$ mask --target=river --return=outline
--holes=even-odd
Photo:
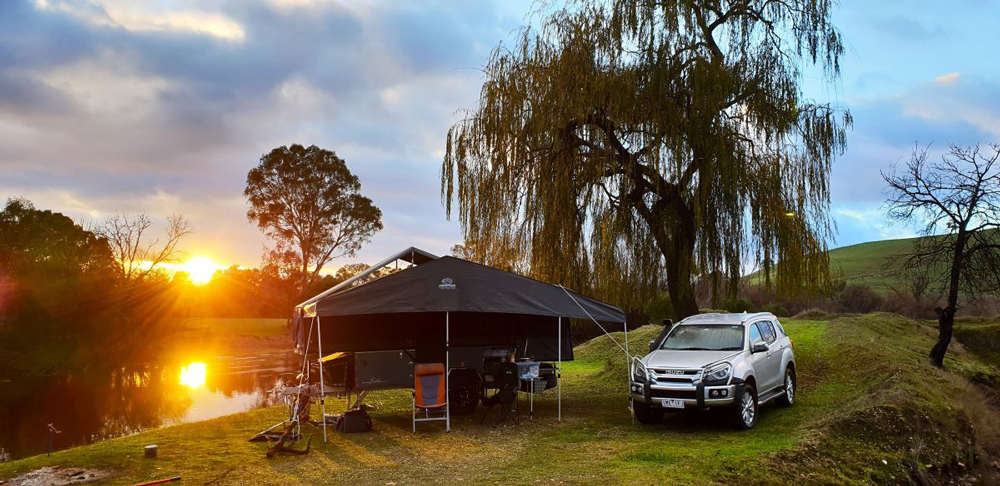
[[[15,459],[45,453],[50,448],[58,450],[134,433],[152,428],[209,419],[274,404],[268,392],[278,384],[294,382],[302,359],[290,352],[268,351],[250,355],[201,357],[196,361],[176,361],[153,366],[123,368],[107,371],[90,371],[22,381],[0,382],[0,448]],[[49,423],[57,432],[50,432]]]

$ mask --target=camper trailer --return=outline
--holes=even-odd
[[[442,257],[411,247],[297,306],[292,324],[296,350],[306,356],[306,374],[325,383],[320,392],[356,397],[355,407],[368,391],[416,387],[415,371],[423,364],[442,364],[447,403],[442,408],[449,429],[451,414],[471,413],[489,390],[497,388],[497,370],[515,362],[521,391],[536,393],[553,388],[560,389],[560,362],[574,359],[569,330],[569,318],[624,324],[624,313],[619,309],[567,289],[450,256]],[[561,391],[558,392],[559,413],[561,419]],[[376,272],[388,275],[372,279]]]

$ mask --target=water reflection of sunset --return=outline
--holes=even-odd
[[[200,362],[193,362],[186,366],[181,367],[179,380],[180,384],[188,387],[194,389],[200,388],[205,384],[207,372],[207,364]]]

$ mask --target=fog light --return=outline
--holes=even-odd
[[[719,396],[724,397],[728,396],[728,390],[719,390]]]

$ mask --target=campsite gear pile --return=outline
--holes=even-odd
[[[257,442],[268,441],[273,443],[266,453],[266,458],[271,458],[281,452],[303,455],[309,452],[311,445],[311,437],[307,442],[305,450],[297,450],[285,445],[295,442],[301,438],[301,422],[310,423],[309,411],[312,400],[311,394],[307,386],[294,387],[298,390],[295,399],[290,408],[291,412],[290,418],[268,428],[250,438],[249,442]],[[281,426],[285,427],[280,433],[274,431]]]
[[[372,427],[372,419],[363,407],[344,412],[340,417],[337,423],[337,429],[345,433],[357,433],[369,431]]]

